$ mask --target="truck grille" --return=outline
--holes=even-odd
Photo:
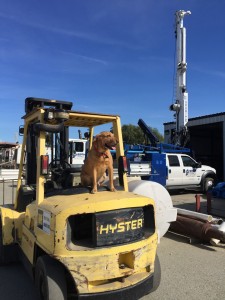
[[[150,237],[155,231],[155,227],[154,210],[152,204],[144,207],[131,208],[118,210],[109,211],[69,216],[67,224],[67,243],[69,248],[72,249],[77,246],[84,247],[99,247],[110,246],[129,243]]]

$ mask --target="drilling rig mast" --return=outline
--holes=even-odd
[[[175,111],[176,125],[175,133],[173,137],[172,143],[182,146],[185,146],[188,138],[188,130],[187,126],[188,120],[188,94],[186,86],[186,72],[187,68],[186,57],[186,29],[183,25],[183,20],[186,15],[190,15],[192,13],[189,11],[180,10],[175,13],[176,21],[175,26],[176,26],[175,30],[176,44],[176,96],[175,103],[170,106],[170,110]]]

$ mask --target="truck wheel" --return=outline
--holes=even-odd
[[[205,193],[209,190],[214,186],[214,180],[215,179],[211,178],[207,177],[209,178],[205,178],[204,182],[203,191]]]
[[[67,287],[66,282],[65,271],[62,265],[57,261],[46,255],[38,258],[35,269],[35,285],[38,291],[39,296],[41,300],[63,300],[67,299]]]
[[[158,255],[156,254],[154,266],[153,284],[153,287],[151,291],[152,292],[156,291],[160,284],[161,280],[161,267]]]

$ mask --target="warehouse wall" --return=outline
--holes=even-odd
[[[225,113],[219,113],[217,114],[211,115],[194,118],[189,119],[188,126],[190,134],[190,141],[186,146],[191,148],[196,159],[204,164],[214,167],[217,171],[217,174],[220,181],[225,181]],[[175,128],[175,123],[171,122],[164,124],[164,139],[165,143],[170,143],[171,130]]]
[[[194,126],[189,127],[190,136],[190,140],[188,146],[192,150],[196,160],[202,162],[200,163],[205,164],[215,168],[217,171],[217,175],[220,180],[224,180],[224,141],[223,137],[224,129],[224,125],[223,127],[224,122],[217,122],[217,123]]]

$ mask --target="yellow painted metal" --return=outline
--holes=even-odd
[[[25,119],[24,124],[24,133],[22,146],[21,153],[20,163],[18,179],[17,186],[16,195],[14,203],[14,207],[16,210],[18,200],[19,190],[22,183],[23,161],[24,163],[25,158],[26,140],[27,142],[28,127],[30,123],[41,121],[43,122],[43,118],[44,110],[39,108],[40,109],[36,109],[35,112],[31,112],[24,116],[23,118]],[[42,131],[40,135],[42,136],[41,152],[42,150],[43,154],[45,154],[45,150],[44,152],[45,147],[45,145],[43,149],[43,144],[44,142],[45,144],[45,138],[43,142],[43,138],[45,134]],[[42,175],[42,178],[39,180],[43,182],[44,182],[44,178]],[[44,196],[44,189],[41,190],[43,190],[42,193]],[[39,192],[41,196],[41,193],[40,189],[38,192]],[[40,156],[37,157],[40,159]],[[40,199],[43,199],[43,195],[42,198]]]
[[[114,247],[108,247],[106,252],[106,248],[98,249],[94,249],[83,251],[73,251],[67,255],[56,256],[68,269],[77,284],[77,288],[80,293],[91,293],[108,291],[133,285],[143,280],[154,272],[154,264],[157,242],[157,236],[155,233],[152,237],[146,240],[130,244]],[[130,258],[130,265],[127,265],[126,257]],[[120,278],[125,278],[122,282]],[[122,263],[125,267],[121,268]]]
[[[59,195],[53,196],[46,198],[42,203],[40,207],[56,215],[65,216],[69,216],[75,209],[77,214],[93,212],[102,211],[106,211],[116,209],[120,209],[130,207],[140,207],[145,206],[149,204],[154,205],[153,199],[142,196],[128,192],[121,191],[113,192],[106,191],[102,191],[95,194],[86,193],[82,194],[65,195]]]
[[[158,238],[156,233],[146,239],[139,241],[114,247],[100,248],[77,247],[75,250],[71,250],[67,244],[67,232],[66,221],[69,216],[77,214],[96,212],[104,210],[105,211],[124,208],[141,207],[148,205],[154,205],[154,200],[127,192],[119,192],[114,193],[105,191],[94,194],[66,195],[53,196],[44,200],[38,208],[46,211],[51,212],[51,230],[49,234],[40,229],[36,229],[36,233],[39,246],[62,262],[70,272],[76,282],[79,293],[91,293],[108,291],[129,286],[135,284],[148,277],[153,271]],[[120,268],[120,264],[125,264],[126,268]],[[120,278],[126,278],[122,282]]]
[[[36,189],[36,201],[38,206],[44,199],[44,191],[45,175],[44,177],[41,173],[41,155],[45,155],[46,154],[45,147],[45,132],[41,131],[39,135],[38,143],[37,160],[37,170]]]
[[[9,245],[21,240],[22,236],[22,224],[24,220],[25,214],[24,212],[20,213],[11,209],[3,207],[0,207],[0,213],[2,225],[3,245]]]
[[[124,156],[123,140],[122,136],[122,132],[120,118],[118,115],[113,123],[113,132],[115,132],[115,136],[116,136],[119,142],[116,148],[116,155],[117,157],[122,156]],[[127,191],[128,191],[128,185],[126,173],[123,174],[123,178],[124,190]]]
[[[31,123],[31,122],[33,123],[39,120],[40,120],[40,114],[43,113],[44,110],[41,108],[36,108],[36,109],[28,113],[24,116],[23,115],[23,119],[24,119],[26,123]]]
[[[34,256],[34,250],[36,241],[36,237],[35,236],[32,232],[33,231],[29,230],[23,223],[22,228],[22,238],[21,243],[20,245],[22,250],[30,262],[32,264],[33,264]]]
[[[35,202],[35,200],[33,203],[27,206],[26,211],[24,222],[25,226],[32,231],[34,231],[34,227],[38,226],[37,225],[37,221],[36,218],[37,214],[37,210],[38,208]]]
[[[54,254],[55,249],[55,245],[57,237],[56,226],[55,221],[55,217],[53,214],[39,206],[36,217],[37,226],[35,226],[34,231],[34,232],[37,237],[37,242],[36,240],[37,245],[41,247],[46,253],[50,254]],[[46,231],[42,228],[42,229],[37,225],[43,220],[40,220],[40,211],[49,214],[49,229],[50,230]],[[61,230],[65,235],[65,219],[63,223],[64,224],[60,224],[59,227],[61,226],[59,234],[61,234]]]
[[[35,229],[38,237],[38,243],[44,247],[47,252],[58,256],[67,255],[69,250],[65,247],[66,233],[66,221],[70,215],[89,213],[95,213],[103,210],[108,211],[117,209],[141,207],[149,205],[154,206],[154,201],[146,197],[137,195],[125,191],[110,192],[106,191],[93,194],[63,195],[52,196],[44,200],[39,207],[39,209],[51,213],[51,222],[50,226],[51,230],[50,234],[45,233],[38,228]],[[54,234],[54,244],[52,239]],[[93,251],[92,252],[88,255],[92,255]],[[128,245],[124,246],[128,248]]]
[[[89,129],[90,134],[89,143],[89,150],[91,150],[93,141],[94,129],[95,128],[91,127]]]
[[[24,130],[24,136],[21,151],[20,163],[19,170],[17,185],[16,194],[14,204],[14,209],[16,209],[17,205],[18,198],[19,192],[20,187],[22,182],[23,163],[25,159],[25,153],[26,143],[27,137],[28,123],[25,123]]]
[[[92,127],[101,125],[109,123],[111,123],[115,120],[117,116],[113,115],[100,114],[94,113],[90,113],[82,112],[73,111],[69,112],[69,120],[67,120],[64,124],[67,126],[86,127]]]

